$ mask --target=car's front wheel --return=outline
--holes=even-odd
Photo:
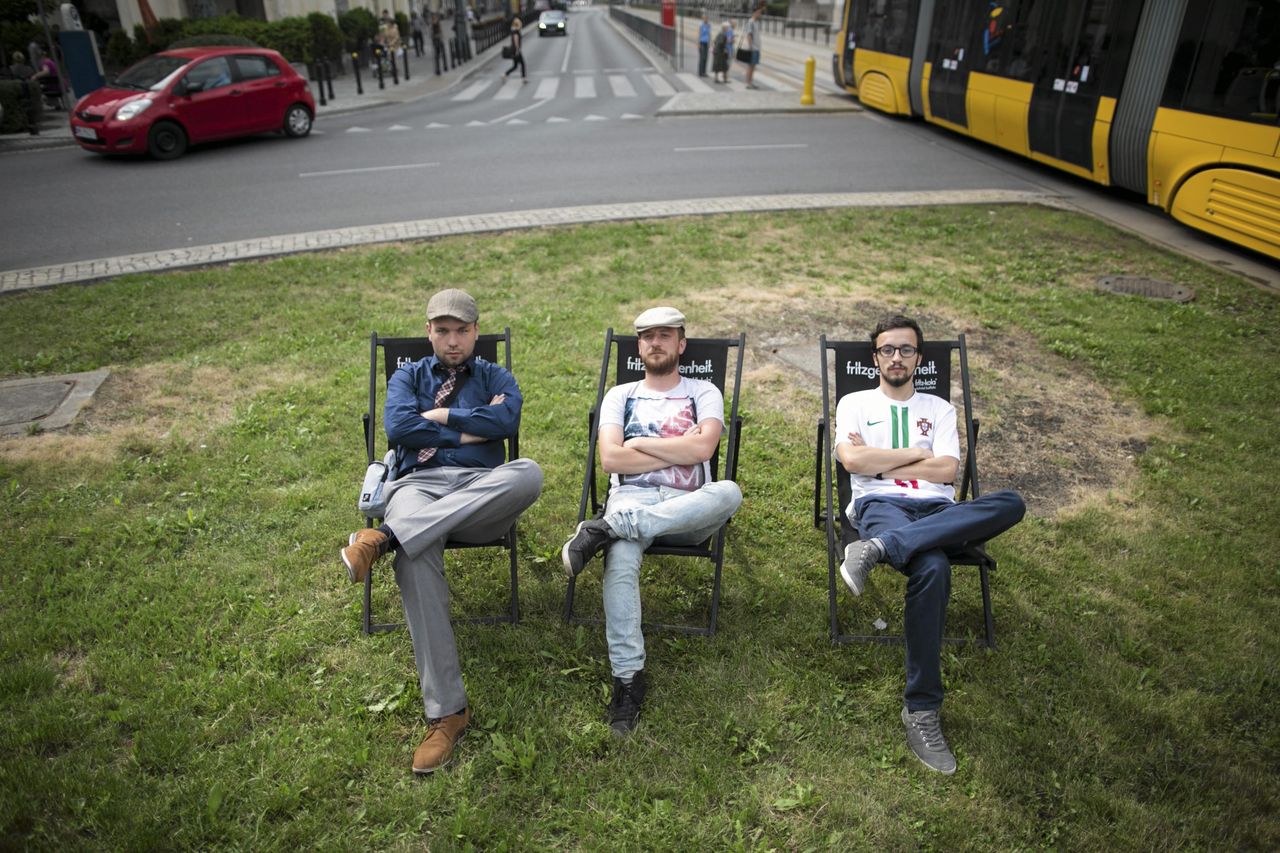
[[[156,160],[169,160],[178,158],[184,154],[188,145],[188,139],[184,130],[178,125],[169,121],[161,121],[154,124],[148,134],[148,152]]]
[[[289,137],[298,138],[307,136],[312,128],[312,116],[310,112],[303,104],[298,103],[290,106],[285,115],[283,127],[285,132]]]

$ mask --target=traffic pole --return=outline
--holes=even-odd
[[[801,100],[801,105],[810,106],[814,104],[814,90],[816,61],[813,56],[809,56],[806,61],[805,66],[805,74]]]

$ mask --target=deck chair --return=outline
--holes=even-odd
[[[678,368],[685,374],[712,381],[725,397],[730,407],[725,432],[716,453],[710,461],[712,479],[731,479],[736,479],[742,421],[738,414],[745,336],[741,333],[736,339],[689,338]],[[598,419],[609,373],[610,362],[617,350],[614,378],[616,385],[639,380],[645,375],[636,358],[638,339],[636,335],[616,335],[610,327],[606,334],[595,402],[588,415],[588,442],[585,473],[578,512],[578,522],[601,513],[607,501],[607,479],[603,493],[598,486],[599,473],[597,459]],[[700,545],[682,546],[655,544],[646,550],[646,554],[701,558],[712,561],[714,570],[709,617],[705,625],[644,623],[643,628],[706,636],[714,635],[717,626],[726,533],[730,522],[726,521],[712,538]],[[569,581],[564,608],[564,619],[571,624],[598,623],[603,620],[574,616],[576,578]],[[726,390],[726,380],[731,372],[733,381],[731,395]],[[730,361],[736,347],[736,357]]]
[[[857,528],[843,514],[852,497],[850,479],[833,457],[834,408],[839,399],[852,392],[878,387],[879,377],[872,358],[872,344],[868,341],[830,341],[820,336],[823,408],[817,427],[813,519],[815,528],[825,526],[828,552],[828,612],[830,633],[833,643],[864,642],[892,643],[905,641],[901,635],[843,633],[838,614],[837,593],[843,583],[836,575],[847,545],[858,538]],[[916,389],[951,400],[952,353],[958,353],[962,402],[962,479],[958,494],[959,501],[979,496],[977,457],[979,422],[972,412],[967,353],[964,334],[956,340],[926,342],[915,382]],[[979,573],[984,616],[984,639],[978,642],[989,648],[996,647],[988,576],[997,566],[982,544],[969,546],[947,555],[952,565],[976,566]],[[833,397],[827,354],[834,353],[835,380]],[[945,643],[960,644],[971,642],[968,638],[946,637]]]
[[[429,339],[424,337],[380,337],[374,330],[370,341],[369,392],[368,411],[362,415],[367,463],[383,457],[376,449],[376,439],[381,421],[379,409],[379,388],[385,389],[390,377],[400,365],[416,361],[432,354],[433,349]],[[517,562],[517,529],[514,523],[504,536],[487,543],[446,542],[446,549],[504,548],[508,551],[510,578],[510,599],[508,612],[492,615],[464,617],[453,620],[459,623],[513,623],[519,621]],[[511,330],[505,327],[503,333],[479,334],[475,348],[475,355],[493,363],[501,364],[511,370]],[[374,571],[365,578],[363,597],[363,629],[366,634],[396,630],[404,625],[396,622],[374,623],[371,614],[372,579]],[[507,461],[518,458],[518,434],[507,439]],[[367,526],[372,527],[380,520],[368,519]]]

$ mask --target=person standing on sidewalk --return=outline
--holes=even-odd
[[[439,15],[433,12],[430,17],[430,29],[435,66],[435,72],[437,76],[442,74],[442,65],[447,71],[447,60]]]
[[[517,67],[520,69],[522,81],[527,82],[525,62],[522,53],[522,21],[517,17],[512,19],[510,38],[510,49],[513,62],[512,67],[502,74],[504,81]]]
[[[698,41],[699,58],[698,61],[698,77],[706,77],[707,62],[711,39],[711,28],[709,21],[708,13],[704,11],[701,16],[701,23],[699,28]]]
[[[683,314],[673,307],[654,307],[635,318],[638,355],[644,367],[644,379],[615,386],[606,393],[600,409],[598,444],[601,468],[612,476],[603,517],[584,520],[561,550],[566,574],[575,578],[595,555],[605,549],[604,583],[605,628],[611,666],[613,692],[607,718],[614,733],[625,737],[636,727],[647,688],[638,577],[644,552],[655,540],[669,544],[696,544],[706,541],[740,506],[743,494],[733,480],[713,481],[708,461],[715,455],[724,426],[723,393],[710,381],[680,375],[679,358],[687,346]]]
[[[505,368],[473,355],[478,336],[478,310],[475,300],[463,290],[447,289],[435,293],[427,303],[427,330],[434,354],[399,367],[388,380],[383,423],[389,442],[398,447],[395,478],[386,485],[387,507],[382,525],[353,532],[339,556],[351,583],[363,583],[375,562],[388,552],[394,553],[394,568],[414,649],[428,730],[412,759],[413,774],[430,774],[446,764],[472,718],[449,614],[449,586],[444,574],[444,552],[446,541],[488,542],[502,536],[539,495],[544,475],[532,459],[520,458],[504,462],[504,441],[518,432],[523,396],[513,376]]]
[[[410,23],[413,46],[415,53],[415,57],[420,58],[424,52],[424,22],[420,13],[415,8],[412,12]]]
[[[762,1],[754,10],[746,25],[744,45],[750,53],[747,63],[746,76],[746,88],[751,89],[759,88],[754,83],[754,71],[760,61],[761,51],[761,20],[766,5]]]
[[[729,21],[723,21],[714,41],[712,63],[713,83],[727,83],[730,64],[731,41],[732,37]]]
[[[879,387],[847,394],[837,405],[834,455],[850,479],[853,501],[843,509],[861,537],[847,546],[839,574],[854,595],[861,595],[869,573],[878,563],[888,563],[907,578],[905,597],[906,685],[901,716],[910,750],[930,769],[950,776],[956,769],[956,760],[942,732],[939,713],[944,693],[939,659],[952,575],[946,549],[988,540],[1017,524],[1025,514],[1025,503],[1015,490],[1002,490],[956,504],[954,483],[959,470],[960,452],[955,409],[947,399],[917,391],[912,380],[922,361],[923,335],[916,320],[898,315],[881,321],[870,334]]]

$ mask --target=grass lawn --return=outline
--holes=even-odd
[[[1280,848],[1280,706],[1276,419],[1280,385],[1280,312],[1276,296],[1075,214],[1038,208],[987,207],[840,211],[610,224],[318,254],[22,294],[0,300],[0,376],[112,368],[95,405],[71,430],[0,440],[0,531],[11,556],[0,578],[0,847],[55,849],[487,849]],[[818,335],[857,336],[893,309],[917,314],[934,338],[966,332],[973,359],[985,489],[1020,487],[1032,506],[1027,521],[993,543],[997,650],[947,648],[944,723],[961,765],[952,779],[928,773],[907,750],[898,715],[904,678],[900,646],[830,646],[826,632],[824,535],[810,523]],[[408,633],[362,636],[358,596],[335,557],[355,527],[369,332],[420,334],[426,297],[440,286],[465,286],[480,301],[482,330],[513,329],[516,373],[526,397],[520,449],[546,471],[544,494],[522,521],[520,625],[458,627],[459,647],[476,721],[447,772],[415,780],[408,763],[424,728]],[[565,627],[559,549],[575,522],[586,424],[605,327],[625,330],[640,309],[665,302],[684,308],[694,335],[749,334],[740,480],[746,499],[730,533],[719,634],[711,640],[649,635],[650,698],[636,736],[617,743],[602,722],[609,666],[601,627]],[[647,561],[641,587],[648,618],[701,619],[711,573],[693,561]],[[455,611],[477,613],[502,607],[502,559],[450,556]],[[1100,274],[1145,274],[1194,287],[1188,305],[1103,294],[1092,286]],[[900,618],[901,578],[877,569],[869,597],[841,601],[846,618]],[[957,570],[949,632],[976,633],[982,616],[973,572]],[[376,579],[379,616],[396,616],[398,595],[384,566]],[[599,611],[599,564],[580,583],[580,609]]]

